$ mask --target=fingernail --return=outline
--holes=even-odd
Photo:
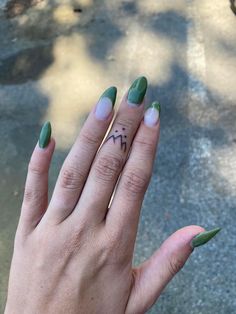
[[[146,93],[148,83],[146,77],[141,77],[137,79],[136,79],[131,86],[128,93],[128,104],[132,106],[136,106],[141,104],[143,100]]]
[[[115,103],[117,91],[117,88],[115,87],[110,87],[103,93],[98,102],[96,107],[95,114],[96,118],[100,120],[106,120],[112,111]]]
[[[41,148],[45,148],[49,144],[51,136],[51,126],[50,122],[45,122],[41,130],[39,137],[39,147]]]
[[[160,104],[157,102],[153,102],[147,109],[145,112],[144,117],[144,122],[148,127],[152,127],[156,125],[158,122],[160,114],[161,108]]]
[[[195,248],[196,247],[203,245],[212,239],[221,229],[222,228],[216,228],[209,231],[202,232],[195,236],[191,242],[191,247]]]

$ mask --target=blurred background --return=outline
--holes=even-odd
[[[119,91],[117,105],[123,93],[137,76],[145,75],[149,82],[147,103],[157,99],[162,105],[160,142],[151,182],[143,204],[134,260],[134,264],[138,264],[150,256],[160,245],[165,238],[179,228],[191,224],[199,224],[207,229],[222,227],[221,233],[207,245],[195,250],[185,267],[167,287],[157,303],[148,313],[165,314],[227,314],[236,313],[236,156],[236,17],[230,7],[234,5],[234,1],[220,0],[178,0],[174,1],[154,0],[138,1],[120,0],[0,0],[0,220],[0,311],[3,312],[14,236],[19,216],[28,162],[44,121],[50,119],[57,144],[50,171],[50,191],[52,191],[61,165],[92,106],[108,86],[116,85]]]

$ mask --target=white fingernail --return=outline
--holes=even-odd
[[[151,127],[155,126],[158,122],[159,118],[160,106],[158,103],[153,103],[151,107],[146,110],[144,117],[144,122],[147,126]]]
[[[102,97],[97,104],[95,112],[96,118],[99,120],[106,120],[109,116],[113,109],[113,105],[111,99],[107,97]]]

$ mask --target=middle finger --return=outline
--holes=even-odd
[[[96,223],[100,223],[105,217],[110,200],[121,171],[125,163],[135,134],[143,117],[144,109],[144,102],[143,102],[147,87],[147,81],[145,77],[140,77],[132,84],[127,95],[123,98],[118,112],[111,129],[103,145],[99,151],[94,161],[79,201],[72,215],[77,215],[83,220]]]

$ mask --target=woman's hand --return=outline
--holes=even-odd
[[[113,117],[113,107],[116,96],[116,88],[112,87],[105,92],[90,114],[66,159],[62,167],[51,199],[48,204],[48,171],[55,145],[54,139],[50,137],[50,123],[45,125],[31,158],[29,165],[20,219],[16,235],[10,274],[8,296],[5,314],[67,313],[132,314],[143,313],[151,307],[172,277],[179,271],[193,250],[190,244],[193,237],[205,230],[197,226],[189,226],[174,233],[151,258],[137,268],[132,268],[132,260],[141,206],[151,175],[160,128],[159,113],[160,106],[155,103],[144,112],[144,99],[148,81],[143,77],[135,81],[123,99],[106,140],[102,143]]]

